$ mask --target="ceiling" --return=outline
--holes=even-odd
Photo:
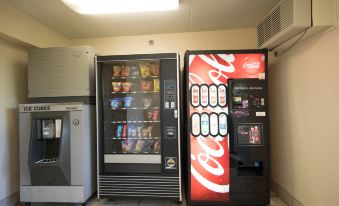
[[[254,28],[262,18],[265,17],[268,13],[280,0],[180,0],[180,8],[176,11],[168,11],[144,13],[133,13],[101,15],[84,15],[78,14],[67,7],[60,0],[1,0],[52,29],[71,39],[78,38],[85,38],[115,36],[145,35],[148,34],[171,33],[220,30],[247,28]]]

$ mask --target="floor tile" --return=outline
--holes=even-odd
[[[182,205],[185,206],[187,205],[183,202],[182,204],[175,202],[163,200],[159,200],[141,199],[137,200],[129,199],[113,199],[115,200],[105,199],[97,200],[95,196],[88,201],[87,206],[178,206]],[[288,206],[285,202],[278,197],[275,193],[272,193],[271,198],[271,202],[270,206]],[[55,203],[54,204],[50,203],[32,203],[32,206],[78,206],[77,204],[73,204]]]
[[[271,202],[270,206],[288,206],[283,200],[278,197],[273,197],[271,198]]]

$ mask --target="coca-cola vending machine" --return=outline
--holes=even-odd
[[[267,50],[234,50],[232,51],[187,51],[185,56],[186,124],[186,134],[184,140],[186,155],[186,192],[188,205],[269,205],[270,177],[270,167],[267,94]]]

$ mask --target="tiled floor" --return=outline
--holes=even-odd
[[[89,206],[176,206],[180,205],[187,206],[184,202],[181,204],[169,201],[157,200],[139,200],[121,199],[117,199],[113,201],[110,201],[106,199],[103,199],[99,201],[94,197],[86,204]],[[271,192],[271,205],[269,206],[287,206],[287,204],[282,201],[274,192]],[[67,204],[51,204],[35,203],[31,205],[34,206],[53,206],[51,205],[59,206],[63,206]],[[74,206],[76,205],[71,205]]]

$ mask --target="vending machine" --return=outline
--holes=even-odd
[[[267,50],[235,50],[233,51],[187,51],[185,57],[185,98],[186,105],[185,110],[186,118],[185,122],[186,130],[184,142],[186,173],[186,192],[188,205],[268,205],[270,188],[270,169],[268,111],[267,84]]]
[[[111,198],[117,197],[142,198],[160,198],[181,201],[180,126],[179,66],[177,53],[164,54],[127,55],[111,56],[97,56],[97,100],[98,180],[98,198],[106,197]]]

